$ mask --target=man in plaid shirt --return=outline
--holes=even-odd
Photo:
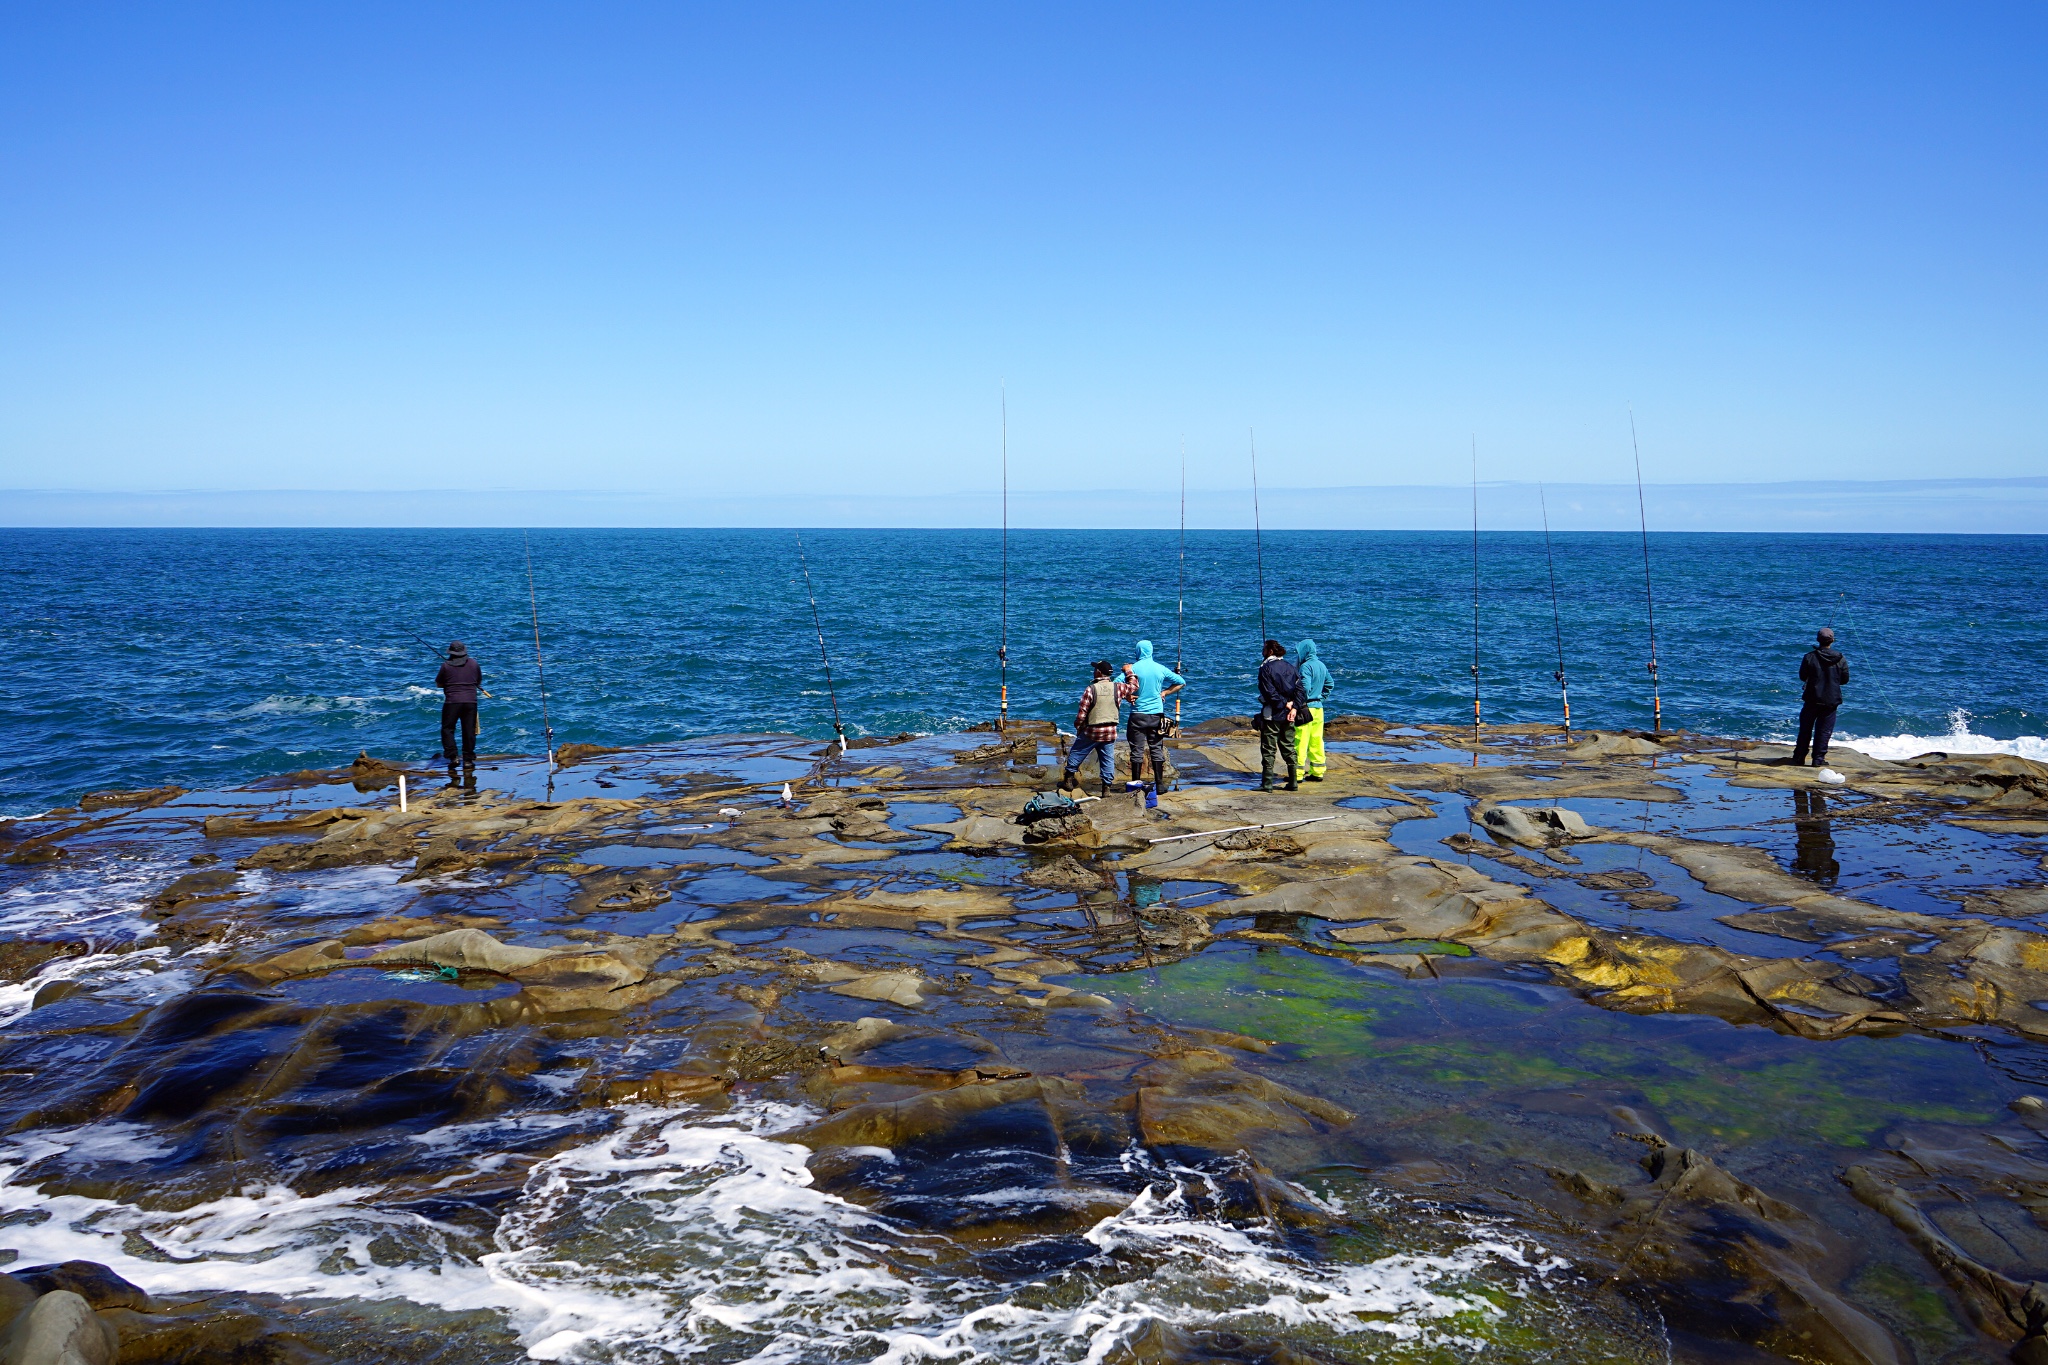
[[[1061,786],[1062,790],[1071,791],[1079,788],[1078,769],[1092,750],[1096,756],[1105,797],[1114,779],[1114,753],[1118,732],[1119,706],[1137,697],[1138,684],[1135,679],[1113,680],[1114,669],[1107,660],[1093,663],[1093,680],[1079,697],[1075,725],[1075,742],[1069,753]]]

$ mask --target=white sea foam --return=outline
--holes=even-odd
[[[152,1003],[183,991],[190,985],[190,973],[164,971],[172,951],[164,945],[135,951],[112,953],[88,953],[50,959],[30,979],[17,983],[0,983],[0,1027],[11,1023],[31,1010],[35,995],[48,985],[64,980],[89,980],[98,994],[135,1003]]]
[[[66,859],[43,867],[29,880],[0,892],[0,934],[25,937],[75,936],[135,938],[149,934],[154,927],[140,916],[145,903],[175,869],[189,870],[180,860],[167,855],[135,860],[98,860],[90,867],[81,866],[82,860]]]
[[[309,1195],[271,1184],[172,1212],[16,1184],[21,1165],[62,1153],[122,1158],[150,1150],[147,1134],[107,1125],[16,1137],[0,1170],[0,1210],[11,1244],[28,1260],[94,1259],[153,1293],[244,1290],[317,1299],[405,1300],[451,1311],[498,1310],[535,1360],[711,1358],[765,1365],[829,1358],[901,1365],[921,1361],[1103,1361],[1153,1319],[1184,1327],[1359,1336],[1414,1349],[1481,1350],[1473,1332],[1505,1311],[1477,1291],[1480,1281],[1524,1299],[1563,1265],[1524,1239],[1479,1223],[1435,1224],[1432,1247],[1348,1265],[1301,1260],[1265,1232],[1201,1217],[1191,1197],[1206,1177],[1134,1154],[1154,1183],[1086,1234],[1100,1254],[1084,1265],[1033,1283],[992,1282],[958,1272],[958,1249],[936,1236],[914,1233],[814,1187],[804,1147],[768,1136],[806,1117],[786,1107],[749,1101],[725,1115],[643,1109],[623,1111],[616,1130],[537,1162],[488,1249],[419,1214],[382,1208],[377,1187],[350,1187]],[[492,1125],[478,1123],[420,1135],[428,1147],[471,1147]]]
[[[1866,737],[1836,736],[1834,743],[1874,758],[1897,761],[1932,752],[1973,755],[2006,754],[2048,763],[2048,736],[2021,736],[2011,739],[1995,739],[1972,733],[1969,728],[1972,717],[1967,710],[1957,709],[1950,714],[1951,728],[1946,735],[1928,736],[1906,734]]]
[[[248,719],[272,716],[316,715],[339,711],[365,715],[378,707],[411,703],[426,697],[440,698],[440,690],[409,683],[396,693],[386,694],[321,696],[274,694],[224,715],[228,719]]]

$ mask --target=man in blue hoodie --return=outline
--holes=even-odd
[[[1152,642],[1142,640],[1137,643],[1138,660],[1125,666],[1126,676],[1137,684],[1137,694],[1132,703],[1127,730],[1132,778],[1143,780],[1142,763],[1149,761],[1149,773],[1156,790],[1163,789],[1159,784],[1165,771],[1164,737],[1167,724],[1163,701],[1185,687],[1185,680],[1171,669],[1154,660]]]
[[[1326,770],[1324,742],[1325,701],[1334,689],[1334,681],[1330,672],[1320,659],[1315,641],[1306,638],[1297,645],[1297,664],[1302,688],[1308,700],[1308,719],[1295,726],[1295,742],[1298,770],[1303,781],[1323,781]]]

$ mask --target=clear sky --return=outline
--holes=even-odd
[[[2048,9],[2040,5],[1343,5],[7,4],[0,14],[0,487],[93,489],[580,489],[719,494],[951,491],[987,486],[998,446],[998,381],[1008,380],[1013,484],[1034,490],[1171,482],[1183,434],[1197,486],[1240,481],[1247,427],[1274,486],[1459,482],[1476,433],[1483,479],[1627,480],[1630,401],[1651,478],[1671,482],[2035,475],[2048,469]]]

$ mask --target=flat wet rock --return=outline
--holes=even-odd
[[[395,767],[374,762],[231,794],[137,793],[6,829],[5,895],[35,929],[0,946],[1,1245],[18,1253],[8,1321],[126,1359],[873,1359],[890,1353],[1024,1360],[1793,1359],[1835,1362],[1986,1361],[2048,1349],[2048,1153],[2035,1092],[2048,1094],[2047,770],[2009,759],[1843,760],[1826,792],[1768,748],[1691,736],[1460,730],[1335,717],[1328,780],[1298,793],[1256,792],[1256,737],[1230,718],[1189,727],[1157,808],[1116,793],[1056,822],[1017,819],[1063,758],[1054,732],[895,740],[837,755],[772,735],[577,753],[571,771],[487,760],[467,786],[418,782],[399,811]]]

